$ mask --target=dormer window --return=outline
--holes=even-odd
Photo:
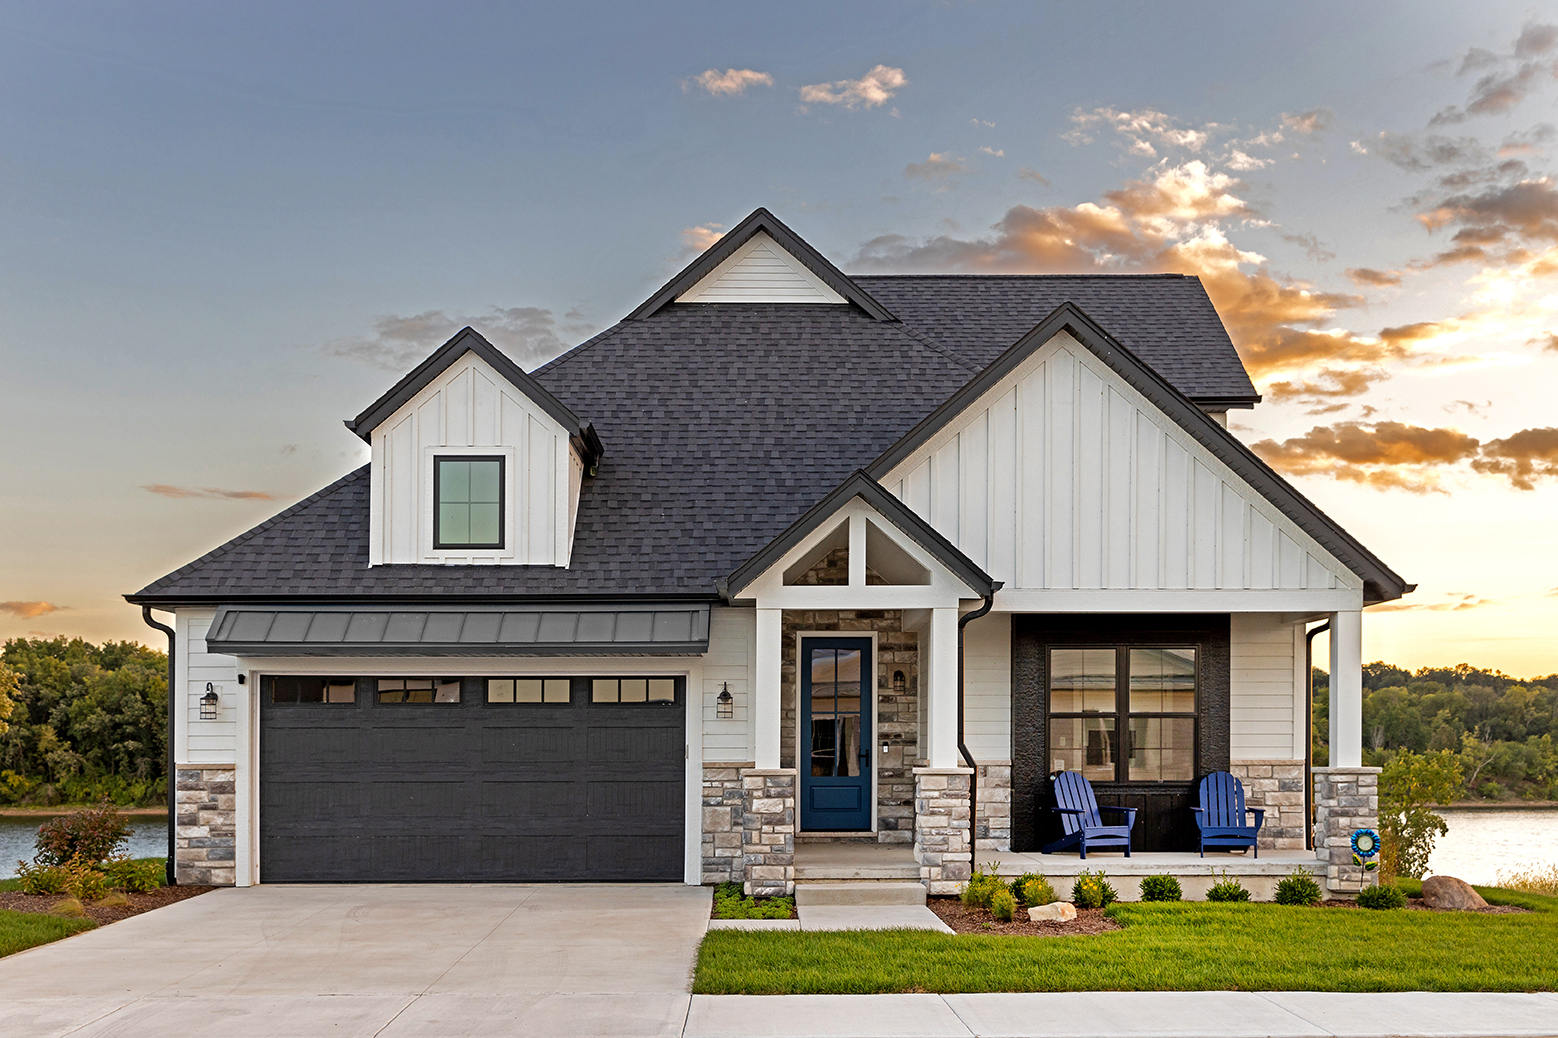
[[[504,456],[434,456],[434,547],[440,549],[480,548],[485,549],[502,549],[504,545]]]

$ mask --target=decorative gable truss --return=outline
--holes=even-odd
[[[570,560],[582,481],[601,454],[593,431],[469,328],[450,341],[349,427],[368,438],[372,448],[369,564],[475,564],[567,566]],[[502,459],[502,546],[494,548],[438,548],[434,540],[435,466],[438,460],[467,458]]]
[[[1219,427],[1071,307],[1064,307],[987,371],[869,469],[883,485],[1003,585],[996,608],[1023,610],[1233,611],[1326,612],[1400,596],[1408,587]]]

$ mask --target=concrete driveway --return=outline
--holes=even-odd
[[[680,1035],[687,1017],[693,955],[707,925],[710,891],[677,885],[375,885],[367,886],[269,886],[221,890],[0,960],[0,1037],[142,1038],[215,1035],[231,1038],[288,1038],[301,1036]]]

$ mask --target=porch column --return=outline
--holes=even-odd
[[[959,610],[955,607],[932,608],[928,634],[929,660],[923,663],[929,677],[928,686],[927,725],[928,746],[926,756],[932,769],[957,768],[961,763],[957,743],[957,625]]]
[[[1329,738],[1331,767],[1361,767],[1362,720],[1361,645],[1361,609],[1330,613],[1330,651]]]
[[[755,700],[753,705],[755,762],[758,769],[779,769],[780,762],[782,609],[759,607],[757,611],[756,638],[756,673]]]

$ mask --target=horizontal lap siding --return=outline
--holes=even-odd
[[[1297,679],[1302,670],[1302,659],[1295,660],[1295,627],[1270,614],[1232,614],[1231,623],[1231,759],[1295,759],[1303,756],[1303,686]]]
[[[702,681],[703,759],[708,762],[749,762],[755,760],[751,730],[750,697],[755,686],[755,645],[756,611],[752,609],[722,608],[711,609],[709,650],[703,659]],[[727,682],[733,701],[733,718],[725,721],[717,718],[717,697]]]
[[[965,741],[976,762],[981,764],[1010,761],[1011,754],[1011,615],[1002,613],[994,613],[969,623],[964,635],[965,699]]]
[[[178,611],[175,624],[177,652],[175,680],[182,696],[176,718],[175,757],[178,764],[233,764],[236,759],[238,685],[236,657],[206,652],[205,638],[215,614],[212,609],[183,609]],[[212,684],[220,696],[218,720],[202,721],[199,717],[199,700],[205,695],[207,682]]]

